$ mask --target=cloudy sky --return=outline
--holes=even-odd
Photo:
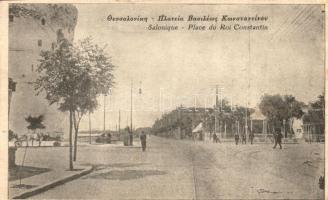
[[[299,100],[308,103],[324,92],[324,16],[323,7],[319,5],[194,5],[107,4],[74,4],[78,9],[78,21],[75,31],[75,41],[90,36],[99,45],[107,45],[107,52],[111,56],[113,64],[117,67],[114,73],[116,85],[111,96],[106,98],[106,126],[114,129],[118,121],[118,113],[121,109],[121,128],[129,124],[130,106],[130,86],[133,79],[133,100],[134,110],[133,115],[134,127],[151,126],[156,118],[179,105],[190,106],[213,106],[215,90],[215,85],[219,84],[222,88],[222,96],[235,104],[256,107],[264,93],[273,94],[292,94]],[[268,16],[268,20],[264,22],[244,22],[240,24],[266,25],[269,29],[265,31],[187,31],[188,22],[156,22],[157,17],[162,14],[175,17],[180,16],[186,18],[190,15],[201,16],[218,16],[220,20],[222,15],[237,16]],[[91,117],[93,129],[103,129],[103,98],[99,98],[101,105]],[[148,17],[148,22],[110,22],[106,20],[108,15],[119,17]],[[153,31],[147,30],[148,24],[157,24],[162,25],[177,25],[186,29],[176,31]],[[81,129],[88,129],[88,120],[86,117],[81,124]],[[196,24],[210,25],[210,22]],[[142,94],[139,94],[138,88],[142,88]],[[230,21],[227,25],[236,23]],[[221,20],[216,24],[220,26]]]

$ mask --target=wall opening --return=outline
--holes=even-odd
[[[57,32],[57,43],[59,43],[63,38],[64,40],[64,34],[62,30],[63,29],[58,29]]]

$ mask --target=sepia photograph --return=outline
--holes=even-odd
[[[326,43],[325,4],[294,4],[154,3],[90,3],[36,3],[20,1],[6,3],[8,12],[6,17],[8,37],[7,66],[0,66],[8,75],[8,91],[1,92],[8,96],[8,129],[8,177],[2,183],[8,187],[7,199],[116,199],[120,200],[145,199],[199,200],[213,199],[325,199],[325,69]]]

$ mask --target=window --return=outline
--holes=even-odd
[[[46,22],[44,18],[41,20],[41,24],[44,25],[45,25]]]
[[[303,131],[301,129],[297,129],[297,132],[301,133]]]
[[[13,15],[9,15],[9,22],[13,22],[14,20],[14,16]]]
[[[58,44],[63,38],[64,40],[64,34],[62,30],[63,29],[58,29],[57,32],[57,40]]]
[[[32,63],[31,68],[32,73],[34,70],[34,65]]]
[[[38,46],[41,47],[42,45],[42,40],[38,40]]]

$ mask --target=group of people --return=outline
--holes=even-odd
[[[282,148],[282,144],[281,146],[283,136],[280,128],[276,128],[273,134],[274,142],[274,148],[273,146],[274,150],[278,144],[279,145],[281,150]],[[240,136],[237,132],[234,136],[236,146],[239,142],[241,139],[241,144],[246,144],[246,140],[247,138],[246,133],[242,133]],[[214,132],[213,137],[213,142],[216,143],[221,143],[220,138]],[[254,134],[255,133],[251,132],[247,135],[249,136],[249,141],[252,145],[254,141]]]
[[[274,150],[278,144],[279,145],[281,150],[282,148],[282,144],[281,146],[283,136],[280,129],[276,129],[274,133],[273,132],[274,142],[274,148],[273,146]],[[140,135],[140,140],[143,152],[146,151],[146,144],[147,138],[146,134],[142,131]],[[216,133],[214,133],[213,136],[213,142],[216,143],[221,143],[220,139]],[[242,144],[246,144],[246,133],[242,133],[241,136],[241,142]],[[254,141],[254,133],[250,132],[249,135],[249,141],[252,145]],[[236,133],[234,136],[236,146],[237,145],[238,145],[240,138],[239,134]]]
[[[234,135],[235,143],[237,146],[241,138],[241,143],[244,144],[248,143],[247,142],[246,137],[247,139],[246,134],[247,133],[242,133],[240,137],[238,133],[237,133]],[[254,133],[250,132],[249,135],[249,140],[251,144],[253,144],[254,138]]]

